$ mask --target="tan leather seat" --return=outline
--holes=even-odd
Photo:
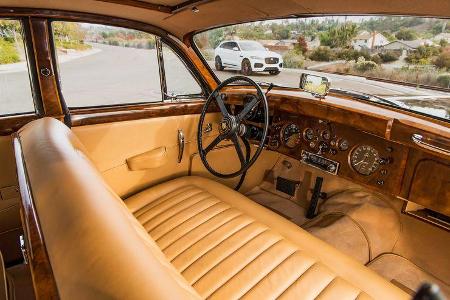
[[[183,177],[148,189],[123,201],[111,191],[87,157],[83,147],[71,131],[60,122],[50,119],[44,119],[30,123],[19,132],[20,141],[34,199],[51,264],[61,298],[99,299],[104,298],[161,299],[215,298],[226,299],[244,298],[265,299],[281,298],[300,299],[368,299],[407,299],[408,295],[367,268],[274,213],[256,204],[244,196],[216,182],[198,177]]]

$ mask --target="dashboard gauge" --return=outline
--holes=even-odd
[[[323,130],[321,134],[322,138],[325,140],[329,140],[331,137],[331,132],[328,130]]]
[[[304,130],[303,135],[305,140],[309,141],[313,140],[314,136],[314,130],[312,128],[308,128]]]
[[[339,139],[341,140],[338,140],[337,144],[338,148],[340,151],[344,151],[348,150],[349,146],[349,145],[348,141],[344,139]]]
[[[351,154],[350,159],[350,163],[353,169],[357,172],[362,175],[370,175],[376,171],[379,166],[379,156],[378,151],[374,148],[370,146],[366,145],[361,145],[354,149]]]
[[[293,123],[289,123],[282,128],[281,135],[281,139],[283,144],[287,147],[292,149],[299,145],[301,141],[300,133],[300,129],[297,124]]]

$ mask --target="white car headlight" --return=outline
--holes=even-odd
[[[253,59],[258,60],[263,60],[263,58],[258,56],[252,56],[249,58]]]

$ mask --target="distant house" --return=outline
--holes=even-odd
[[[422,40],[405,41],[401,41],[399,40],[391,42],[381,47],[382,50],[386,50],[402,52],[405,51],[409,52],[415,50],[420,46],[427,45],[432,45],[433,43],[432,41],[425,39],[420,39]]]
[[[373,31],[375,32],[361,31],[352,41],[352,46],[357,50],[361,50],[365,49],[372,50],[376,49],[389,43],[389,42],[386,37],[380,33]]]
[[[437,35],[433,38],[434,41],[438,43],[442,40],[444,40],[448,42],[449,44],[450,42],[450,33],[446,33],[448,32],[444,33],[441,33]]]

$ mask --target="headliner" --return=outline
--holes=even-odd
[[[450,0],[342,0],[338,1],[322,0],[78,0],[74,1],[62,0],[0,0],[0,7],[19,7],[53,9],[92,13],[118,17],[149,23],[165,30],[181,39],[189,33],[223,25],[298,15],[365,14],[419,15],[423,16],[450,17]],[[197,13],[192,10],[194,6],[199,9]]]

